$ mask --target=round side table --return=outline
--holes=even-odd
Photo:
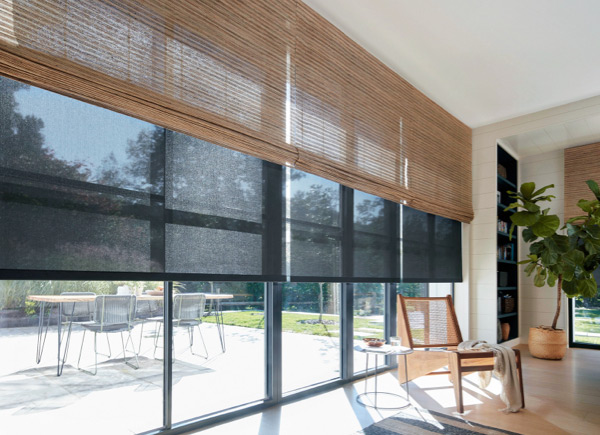
[[[397,393],[378,391],[377,378],[378,356],[401,355],[404,357],[405,379],[408,379],[407,368],[407,355],[413,353],[413,349],[402,347],[394,347],[387,345],[379,347],[371,347],[360,345],[356,345],[353,350],[367,354],[366,355],[365,382],[365,392],[360,394],[356,398],[357,402],[364,406],[382,409],[402,409],[410,406],[409,387],[408,381],[405,383],[406,399]],[[367,383],[368,377],[369,357],[372,353],[375,357],[374,390],[369,392]],[[378,406],[378,396],[384,396],[390,398],[395,402],[398,402],[398,406]]]

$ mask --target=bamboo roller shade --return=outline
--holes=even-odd
[[[600,183],[600,143],[595,143],[586,145],[565,149],[564,154],[564,214],[565,220],[577,216],[585,214],[576,204],[581,199],[593,200],[595,197],[588,187],[586,181],[590,179]]]
[[[98,105],[279,164],[293,166],[354,188],[437,215],[468,222],[473,218],[471,195],[471,130],[409,84],[306,5],[293,0],[272,1],[110,0],[68,0],[53,2],[38,0],[0,0],[0,74]]]

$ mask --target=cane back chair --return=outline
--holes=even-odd
[[[458,345],[463,341],[453,305],[451,296],[443,297],[404,297],[398,294],[398,308],[397,312],[398,332],[402,339],[402,344],[416,351],[406,357],[408,380],[405,376],[404,358],[398,358],[398,373],[399,381],[403,383],[425,375],[448,374],[453,382],[458,413],[464,413],[462,394],[462,376],[467,373],[479,371],[491,371],[494,367],[494,354],[490,351],[457,350]],[[524,407],[523,385],[520,353],[518,349],[514,349],[519,378],[519,384]]]

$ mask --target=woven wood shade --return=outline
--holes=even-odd
[[[303,3],[290,0],[221,1],[159,0],[65,0],[60,2],[14,0],[0,2],[0,74],[114,110],[279,164],[290,165],[352,187],[431,213],[466,222],[472,220],[471,189],[471,130],[431,101]]]
[[[581,209],[577,206],[577,202],[581,199],[593,200],[595,197],[588,187],[586,181],[591,179],[600,183],[600,143],[595,143],[572,148],[565,149],[564,154],[564,175],[565,179],[564,186],[564,210],[565,220],[577,216],[584,214]]]

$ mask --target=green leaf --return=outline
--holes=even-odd
[[[516,225],[521,226],[532,226],[538,221],[540,217],[539,213],[535,213],[524,211],[520,211],[515,213],[510,217],[512,222]]]
[[[557,280],[557,276],[554,274],[550,272],[551,273],[548,273],[547,283],[549,287],[554,287],[554,284],[555,286]]]
[[[527,211],[532,212],[538,212],[540,211],[540,207],[533,202],[529,201],[523,201],[523,203],[522,207],[526,209]]]
[[[524,241],[528,243],[531,242],[535,241],[537,238],[537,237],[530,228],[527,228],[523,230],[522,235]]]
[[[524,270],[528,277],[529,276],[530,276],[534,269],[535,269],[536,263],[531,263],[527,266],[526,266]]]
[[[562,274],[565,281],[566,282],[570,281],[574,278],[575,267],[566,263],[565,263],[563,264],[562,265]]]
[[[576,295],[577,293],[577,284],[576,280],[568,280],[564,279],[562,285],[562,289],[567,295],[571,297]]]
[[[543,193],[548,189],[550,188],[554,188],[554,184],[550,184],[552,185],[543,186],[545,187],[541,188],[533,193],[532,196],[534,198]]]
[[[588,279],[578,280],[577,291],[582,297],[586,298],[590,298],[595,296],[597,292],[597,286],[596,282],[593,277]]]
[[[530,253],[537,256],[538,258],[542,254],[545,248],[543,241],[539,241],[534,243],[530,246]]]
[[[535,183],[533,182],[522,183],[520,190],[524,198],[528,200],[532,198],[532,194],[535,190]]]
[[[587,216],[577,216],[572,218],[571,218],[566,221],[566,224],[572,224],[573,222],[585,220],[589,217]]]
[[[588,213],[592,212],[593,209],[596,204],[597,206],[597,200],[589,200],[581,199],[577,202],[577,206],[583,210],[584,211]]]
[[[557,251],[560,253],[565,253],[569,250],[570,246],[569,242],[569,238],[566,236],[558,234],[553,234],[552,239],[556,246]]]
[[[583,230],[593,238],[596,239],[600,239],[600,227],[596,225],[593,225],[589,226],[585,226]]]
[[[536,236],[544,238],[552,236],[560,226],[560,221],[557,215],[549,215],[547,216],[540,216],[535,224],[531,226],[532,231]]]
[[[537,271],[536,275],[534,277],[534,285],[538,287],[543,287],[545,284],[545,276],[542,276],[541,272],[541,268],[538,268]]]
[[[507,211],[509,210],[518,208],[521,205],[517,202],[514,202],[510,204],[502,211]]]
[[[572,250],[563,255],[563,259],[565,263],[566,264],[570,266],[576,267],[577,266],[583,266],[584,259],[585,257],[584,253],[578,250]]]
[[[545,249],[541,256],[541,259],[542,263],[546,266],[550,266],[556,264],[559,258],[559,255],[557,251],[548,248],[546,249]]]
[[[598,247],[595,240],[591,239],[586,239],[584,243],[584,246],[586,250],[589,254],[596,254],[600,252],[600,247]]]
[[[586,183],[590,189],[594,194],[599,201],[600,199],[600,189],[597,183],[593,180],[587,180]]]

